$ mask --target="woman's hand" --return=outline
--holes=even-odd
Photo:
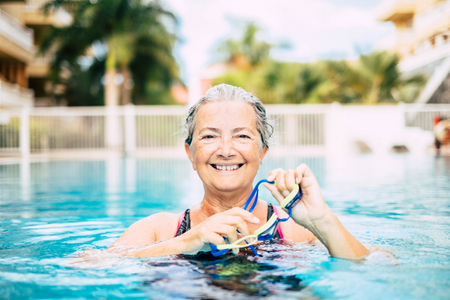
[[[269,181],[276,180],[276,185],[266,184],[265,185],[280,204],[286,198],[293,189],[295,183],[299,184],[303,194],[301,201],[296,204],[292,209],[292,217],[294,221],[310,230],[327,248],[330,254],[335,257],[356,259],[368,254],[368,250],[348,232],[336,216],[332,212],[324,200],[317,181],[311,170],[304,164],[302,164],[294,170],[285,171],[281,169],[272,170],[267,179]]]
[[[257,224],[261,221],[249,212],[241,208],[236,207],[227,211],[213,215],[184,234],[174,239],[179,239],[183,246],[179,251],[183,254],[196,254],[200,251],[211,251],[209,244],[219,245],[226,243],[224,239],[225,236],[230,244],[236,241],[243,236],[249,235],[250,233],[246,222]],[[237,254],[240,249],[233,249],[233,253]],[[239,230],[240,234],[235,230]]]
[[[303,194],[301,201],[296,204],[292,209],[292,217],[295,222],[309,229],[312,225],[314,223],[328,217],[331,212],[330,209],[324,200],[318,183],[313,173],[306,164],[302,164],[294,170],[288,170],[286,171],[280,168],[273,170],[269,175],[267,179],[268,181],[272,181],[276,180],[276,185],[264,183],[265,187],[269,189],[276,200],[280,203],[288,196],[293,189],[295,183],[299,184]]]

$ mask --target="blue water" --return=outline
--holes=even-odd
[[[261,258],[230,256],[217,259],[176,257],[137,259],[114,257],[74,258],[79,251],[90,248],[102,249],[108,247],[130,225],[141,218],[162,211],[180,212],[202,198],[202,186],[186,159],[115,159],[100,161],[47,161],[0,165],[0,299],[245,299],[450,299],[450,157],[413,156],[406,153],[381,157],[369,155],[349,158],[303,157],[270,158],[263,163],[257,179],[261,179],[275,167],[292,168],[303,162],[309,165],[318,178],[326,201],[348,229],[364,244],[377,246],[395,253],[396,258],[383,252],[375,251],[364,261],[358,263],[329,257],[321,245],[267,245],[260,248]],[[271,196],[263,190],[261,198],[270,200]]]

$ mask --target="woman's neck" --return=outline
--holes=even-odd
[[[202,202],[200,204],[200,209],[202,213],[205,217],[209,217],[215,214],[223,212],[230,209],[234,207],[240,207],[242,208],[245,204],[252,191],[252,186],[241,191],[227,192],[213,192],[205,190],[205,195]]]

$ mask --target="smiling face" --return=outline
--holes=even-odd
[[[204,104],[198,109],[196,116],[196,125],[192,140],[191,147],[186,144],[186,151],[194,167],[204,184],[206,191],[219,192],[244,192],[252,187],[253,180],[256,175],[260,164],[267,151],[266,147],[262,148],[261,138],[256,126],[256,114],[251,104],[237,101],[224,101],[222,102],[212,102]]]

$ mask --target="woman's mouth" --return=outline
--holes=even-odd
[[[229,165],[211,164],[212,167],[218,170],[225,171],[233,171],[238,169],[244,165],[242,164]]]

